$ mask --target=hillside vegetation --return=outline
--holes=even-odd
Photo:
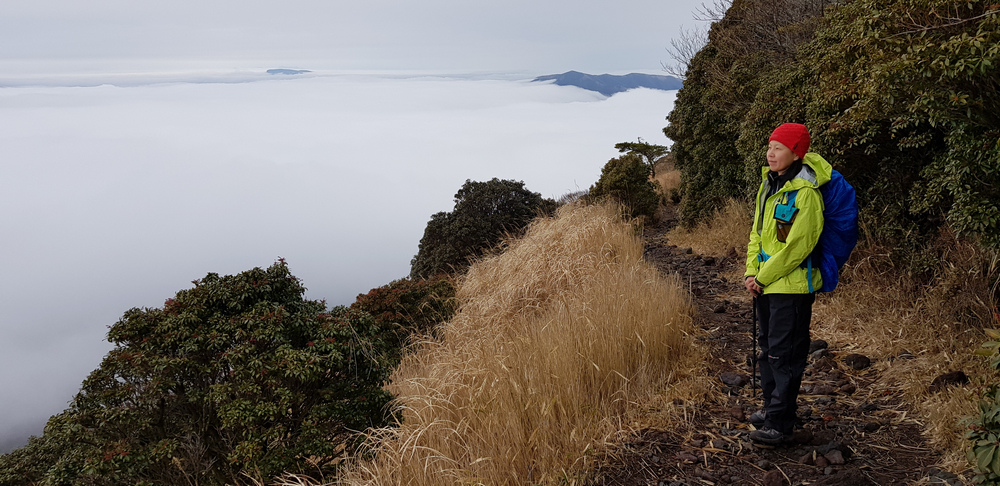
[[[1000,244],[1000,67],[1000,4],[979,0],[856,0],[838,3],[827,0],[737,0],[711,28],[708,44],[694,56],[664,133],[675,142],[671,150],[683,175],[682,221],[687,227],[706,219],[730,197],[743,197],[759,184],[762,157],[770,131],[783,122],[805,123],[812,133],[812,150],[823,155],[857,187],[866,235],[888,245],[895,264],[904,264],[916,272],[928,271],[936,258],[931,243],[945,224],[960,236],[977,238],[990,247]]]

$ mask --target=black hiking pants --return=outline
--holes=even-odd
[[[757,297],[757,312],[759,324],[758,342],[761,352],[758,361],[760,369],[764,406],[766,416],[764,427],[775,429],[787,435],[792,434],[796,418],[797,400],[808,355],[810,341],[809,330],[814,294],[766,294]]]

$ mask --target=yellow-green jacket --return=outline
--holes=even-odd
[[[823,228],[823,199],[818,187],[830,181],[833,167],[819,155],[811,152],[804,155],[801,173],[785,183],[773,196],[766,198],[768,166],[762,168],[762,183],[757,194],[754,220],[748,247],[745,276],[754,276],[763,287],[763,293],[800,294],[809,293],[806,268],[800,265],[809,255],[818,241]],[[789,229],[785,242],[779,241],[775,211],[777,205],[787,203],[789,191],[798,190],[794,206],[799,209]],[[812,272],[813,288],[821,288],[822,281],[819,271],[814,267]],[[766,261],[760,261],[761,250],[766,256]]]

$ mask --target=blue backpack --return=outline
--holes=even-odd
[[[820,187],[824,205],[824,226],[817,245],[802,265],[808,269],[809,292],[832,292],[839,282],[839,272],[855,247],[858,239],[858,209],[855,190],[837,170],[833,170],[830,181]],[[814,289],[812,285],[812,271],[814,267],[820,271],[823,283],[821,289]]]

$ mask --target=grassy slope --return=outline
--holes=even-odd
[[[523,239],[510,242],[503,252],[476,263],[460,284],[461,311],[443,330],[441,340],[423,342],[398,369],[391,386],[405,412],[400,427],[381,431],[373,436],[376,459],[355,465],[341,477],[346,484],[522,484],[580,480],[590,466],[595,451],[628,431],[630,418],[653,399],[697,393],[697,384],[676,386],[698,358],[690,339],[691,323],[688,297],[678,282],[665,277],[642,259],[643,244],[632,226],[620,220],[614,208],[567,206],[555,218],[537,220]]]

